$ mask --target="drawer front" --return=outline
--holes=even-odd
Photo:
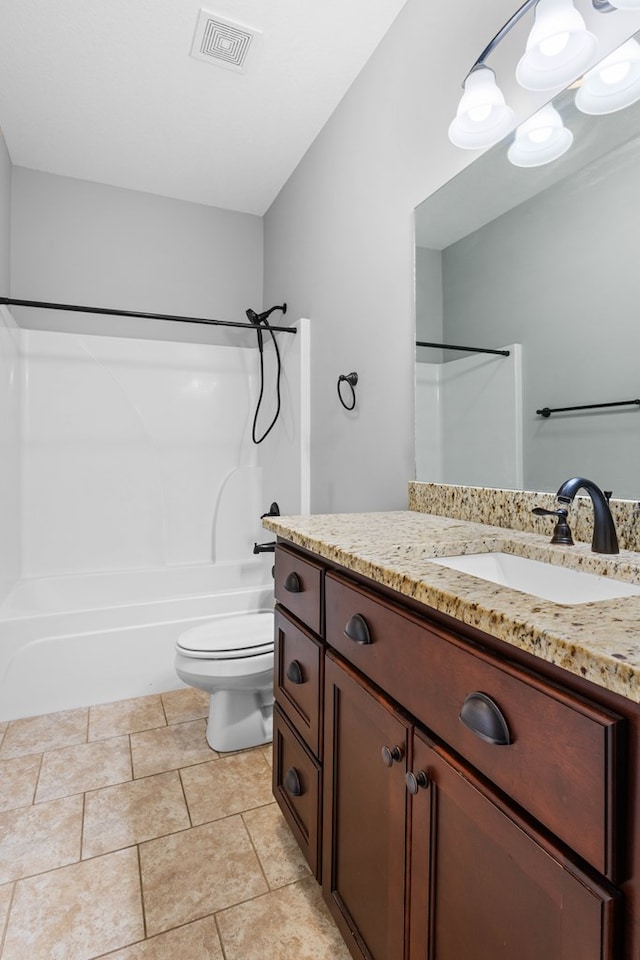
[[[326,579],[327,641],[424,724],[599,871],[618,883],[623,873],[619,846],[623,831],[621,809],[624,721],[619,717],[509,663],[497,662],[496,658],[337,575],[329,574]],[[505,744],[490,741],[487,736],[499,741],[504,733]]]
[[[320,634],[322,630],[323,589],[323,567],[303,558],[293,550],[278,544],[275,551],[275,579],[274,590],[276,600],[285,607],[314,632]]]
[[[274,709],[273,744],[273,793],[317,880],[321,880],[320,869],[321,862],[319,844],[320,837],[319,820],[321,813],[321,775],[319,766],[276,705]]]
[[[320,758],[321,734],[321,699],[323,659],[321,643],[289,618],[280,607],[275,608],[275,667],[274,682],[275,696],[280,708],[316,757]]]

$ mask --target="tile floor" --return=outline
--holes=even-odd
[[[348,953],[320,897],[320,892],[271,795],[270,746],[226,755],[210,750],[205,739],[207,696],[189,687],[168,693],[0,724],[0,960],[311,960],[348,960]]]

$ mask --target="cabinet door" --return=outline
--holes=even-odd
[[[353,955],[371,960],[402,960],[404,946],[405,851],[406,793],[404,782],[410,726],[385,700],[371,690],[362,679],[328,654],[325,671],[325,756],[323,878],[324,897]]]
[[[410,960],[613,960],[614,954],[616,891],[605,882],[586,876],[547,840],[538,835],[450,754],[416,734],[414,741],[412,772],[419,783],[411,805],[411,839]]]

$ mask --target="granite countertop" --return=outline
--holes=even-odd
[[[570,547],[551,545],[547,536],[412,511],[273,517],[264,518],[263,526],[280,537],[470,625],[640,704],[640,596],[569,605],[551,602],[430,562],[433,558],[498,550],[640,584],[640,553],[625,551],[612,557],[592,553],[590,544],[578,543]]]

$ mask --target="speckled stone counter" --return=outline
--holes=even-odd
[[[264,528],[287,540],[389,588],[608,689],[640,704],[640,596],[574,605],[554,603],[430,562],[435,557],[494,551],[507,552],[640,584],[640,554],[625,550],[615,557],[592,554],[589,544],[577,543],[572,547],[552,546],[548,536],[412,511],[280,517],[263,519]]]
[[[533,507],[540,506],[549,509],[556,509],[558,505],[554,494],[520,490],[514,490],[412,481],[409,485],[409,509],[425,513],[482,523],[525,532],[542,533],[552,530],[554,522],[552,518],[540,518],[532,514]],[[640,551],[640,502],[611,498],[610,507],[615,523],[620,547],[632,551]],[[569,508],[569,524],[576,541],[590,542],[592,537],[593,509],[590,498],[579,494]]]

